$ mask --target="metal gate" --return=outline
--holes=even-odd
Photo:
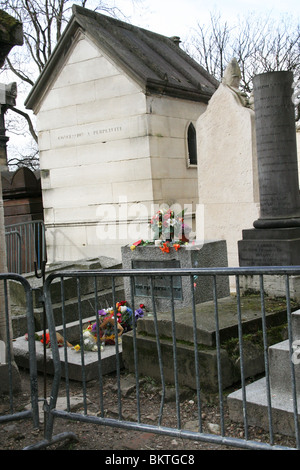
[[[35,429],[39,427],[38,393],[36,360],[35,343],[35,330],[33,310],[32,290],[30,284],[21,275],[8,273],[9,274],[0,274],[1,316],[3,320],[1,331],[2,335],[0,342],[2,346],[0,357],[0,366],[2,369],[2,380],[6,382],[8,388],[5,391],[9,398],[9,411],[0,417],[0,424],[6,422],[31,418]],[[17,371],[14,369],[15,365],[12,344],[12,334],[10,326],[10,312],[9,287],[12,282],[18,283],[23,287],[25,297],[28,338],[28,350],[30,381],[31,407],[28,411],[18,411],[15,406],[14,396],[17,388],[19,388],[18,377]]]
[[[141,270],[64,271],[51,274],[47,277],[44,286],[44,299],[51,344],[51,351],[53,362],[53,381],[50,399],[46,406],[47,416],[45,434],[45,440],[28,448],[43,448],[57,441],[74,437],[74,433],[64,433],[58,436],[53,435],[54,421],[60,419],[89,423],[93,425],[102,425],[137,431],[141,431],[227,446],[251,449],[267,449],[300,448],[299,435],[297,398],[293,342],[291,319],[290,277],[300,273],[300,268],[225,268]],[[157,352],[157,369],[159,373],[161,388],[161,401],[156,424],[147,424],[144,419],[139,400],[139,354],[136,324],[133,320],[131,336],[133,343],[134,371],[136,382],[136,420],[127,420],[122,417],[122,399],[120,385],[121,357],[121,344],[116,340],[114,347],[116,380],[118,388],[118,400],[119,418],[107,417],[104,410],[104,397],[102,391],[103,378],[101,341],[98,334],[94,355],[97,359],[97,379],[99,383],[99,417],[89,412],[86,392],[88,379],[87,354],[84,350],[84,341],[83,332],[87,315],[92,323],[99,327],[99,310],[104,307],[101,303],[107,294],[114,310],[114,335],[118,336],[116,303],[121,300],[122,284],[125,278],[130,279],[130,302],[133,313],[138,305],[134,293],[135,280],[141,276],[149,278],[150,292],[149,303],[153,322],[155,343]],[[280,447],[274,443],[273,413],[270,383],[267,332],[267,317],[265,307],[264,276],[274,277],[281,276],[285,284],[286,320],[289,340],[291,388],[292,392],[295,441],[295,446]],[[264,443],[249,439],[248,426],[246,381],[244,374],[243,331],[240,280],[241,276],[257,276],[260,290],[260,323],[262,332],[266,383],[266,394],[269,428],[269,441]],[[236,288],[236,319],[238,330],[243,415],[244,419],[244,438],[227,436],[224,412],[224,393],[219,322],[219,302],[217,290],[219,276],[229,276],[235,280]],[[219,398],[220,422],[220,431],[218,435],[204,431],[202,420],[201,387],[202,387],[197,342],[197,326],[194,287],[195,280],[210,276],[214,309],[213,314],[216,328],[215,343],[217,366],[217,387]],[[180,410],[180,386],[178,376],[178,344],[176,340],[176,310],[173,291],[174,280],[179,276],[188,278],[190,286],[191,321],[193,326],[194,368],[196,386],[198,431],[190,431],[183,428]],[[165,358],[162,349],[163,340],[160,336],[154,286],[156,277],[164,277],[169,284],[170,316],[170,333],[173,355],[174,384],[176,395],[176,422],[173,427],[163,425],[166,384],[164,362]],[[65,381],[67,402],[70,403],[69,354],[76,354],[80,361],[80,366],[83,395],[84,414],[71,411],[69,405],[66,412],[57,408],[57,400],[60,393],[60,384],[63,376]],[[78,334],[79,352],[70,351],[66,342],[68,335],[68,318],[70,307],[67,297],[67,291],[71,284],[76,291],[76,307],[72,303],[71,312],[76,311]],[[57,336],[57,325],[62,325],[61,334],[65,340],[63,347],[59,347]],[[61,295],[53,294],[53,288],[59,285]]]
[[[36,221],[23,222],[17,223],[13,225],[9,225],[5,227],[7,262],[8,271],[11,272],[20,274],[32,272],[35,270],[35,266],[40,270],[46,258],[45,226],[43,220],[34,220]]]

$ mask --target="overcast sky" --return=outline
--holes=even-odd
[[[198,23],[202,25],[209,22],[210,13],[214,11],[222,14],[222,19],[234,24],[238,16],[243,16],[250,12],[271,14],[272,16],[281,15],[285,13],[291,14],[294,20],[300,20],[300,0],[201,0],[114,0],[116,5],[122,13],[128,16],[128,21],[135,25],[169,37],[174,36],[179,36],[182,41],[187,40],[189,36]],[[24,141],[24,137],[18,138],[12,134],[9,145],[18,140]],[[22,96],[19,91],[18,102],[18,106],[21,107]],[[133,8],[132,6],[133,2],[137,5]]]
[[[220,12],[223,18],[230,22],[234,22],[238,15],[242,16],[247,13],[251,12],[272,14],[272,16],[288,13],[294,17],[300,19],[300,0],[210,0],[142,0],[141,6],[132,8],[132,0],[116,0],[116,4],[124,14],[131,16],[131,22],[136,25],[167,36],[179,36],[183,39],[189,35],[191,29],[195,27],[197,23],[204,24],[209,18],[210,12],[215,11]]]

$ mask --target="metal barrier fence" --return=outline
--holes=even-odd
[[[3,346],[0,358],[0,366],[2,370],[1,378],[2,378],[1,390],[9,399],[9,410],[4,414],[0,416],[0,424],[5,422],[32,418],[33,426],[38,429],[39,425],[38,393],[35,345],[35,330],[33,310],[32,290],[27,280],[17,274],[0,274],[0,292],[1,332],[1,343]],[[10,309],[9,284],[12,282],[16,282],[22,285],[26,301],[26,310],[28,334],[28,348],[30,375],[31,408],[26,411],[18,411],[15,405],[15,393],[21,390],[21,384],[19,380],[18,371],[15,365],[12,343],[12,339],[10,324]]]
[[[6,240],[7,262],[8,272],[15,272],[19,274],[33,272],[36,264],[37,269],[41,269],[42,264],[46,259],[46,252],[45,229],[44,223],[41,219],[36,221],[24,222],[6,226],[5,229]]]
[[[274,438],[272,401],[270,385],[267,331],[267,317],[265,307],[264,276],[279,276],[284,279],[286,290],[285,299],[290,359],[294,353],[291,320],[290,276],[299,275],[300,267],[286,268],[274,268],[224,268],[190,269],[136,270],[67,271],[57,272],[47,277],[44,286],[44,299],[51,344],[53,363],[53,379],[51,395],[46,407],[47,415],[45,434],[43,441],[28,448],[43,448],[57,441],[74,437],[74,433],[65,433],[55,436],[53,432],[55,419],[62,419],[137,431],[141,431],[209,443],[249,449],[269,449],[300,448],[299,435],[295,364],[290,360],[291,379],[294,422],[295,446],[281,446],[275,444]],[[149,300],[154,330],[154,338],[157,355],[157,368],[159,372],[161,389],[161,399],[157,415],[157,424],[146,423],[145,414],[140,405],[140,392],[139,351],[135,321],[132,330],[134,373],[136,381],[136,419],[127,420],[122,417],[122,397],[120,385],[121,373],[121,345],[117,340],[114,347],[117,391],[118,418],[110,417],[105,410],[105,398],[102,387],[103,379],[101,342],[98,334],[96,352],[85,353],[83,331],[87,313],[90,317],[89,321],[94,322],[99,329],[99,309],[108,307],[101,304],[99,295],[101,291],[111,291],[111,304],[114,308],[114,335],[118,335],[116,302],[120,300],[118,286],[120,281],[127,277],[130,281],[130,297],[128,301],[134,313],[137,301],[134,294],[135,280],[142,276],[149,278],[150,292]],[[261,325],[263,340],[263,355],[266,379],[266,393],[269,427],[269,442],[261,442],[250,438],[247,414],[248,405],[244,372],[242,308],[240,290],[240,276],[258,276],[260,288],[260,298],[261,312],[259,321]],[[217,281],[220,276],[232,276],[236,283],[236,320],[238,331],[241,385],[243,398],[244,438],[228,435],[224,410],[225,399],[224,392],[219,322],[221,313],[217,290]],[[218,436],[204,429],[202,414],[202,388],[197,340],[197,319],[194,295],[194,281],[203,277],[211,277],[214,311],[213,316],[216,330],[215,341],[217,364],[217,387],[219,399],[220,431]],[[176,311],[173,293],[173,284],[177,276],[188,278],[190,283],[190,291],[191,307],[190,313],[194,336],[190,339],[194,349],[194,369],[196,388],[198,432],[187,430],[183,427],[180,406],[180,387],[178,375],[178,351],[179,345],[176,339]],[[173,356],[174,384],[176,395],[176,423],[164,425],[164,413],[166,402],[165,356],[162,351],[163,341],[159,333],[159,314],[157,313],[154,287],[157,276],[167,278],[170,286],[170,333]],[[71,354],[76,354],[79,361],[83,395],[83,414],[71,411],[70,405],[70,389],[72,385],[70,378],[69,358]],[[69,309],[67,299],[68,281],[76,286],[76,306],[72,305],[71,310],[76,310],[78,321],[78,341],[81,348],[79,352],[72,351],[65,342],[68,337],[67,325]],[[97,416],[89,411],[87,396],[88,368],[88,358],[92,354],[96,358],[99,389],[99,412]],[[64,378],[68,407],[65,411],[57,409],[57,404],[62,378]],[[61,332],[65,340],[62,349],[58,344],[56,327],[62,325]],[[60,285],[60,296],[54,298],[52,289],[55,283]],[[85,290],[85,284],[89,284],[89,289]],[[56,305],[60,305],[58,314]]]

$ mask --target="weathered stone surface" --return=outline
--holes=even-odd
[[[202,233],[205,240],[225,239],[227,241],[229,266],[238,266],[238,259],[237,242],[240,238],[242,229],[251,228],[253,220],[259,215],[259,200],[257,174],[257,165],[254,112],[251,108],[244,106],[244,97],[236,87],[227,86],[227,82],[221,84],[211,99],[206,110],[199,118],[196,125],[198,154],[198,185],[200,209],[203,204],[203,213],[197,214],[197,239]]]
[[[292,100],[292,88],[293,76],[292,72],[271,72],[258,75],[253,80],[254,89],[255,117],[257,141],[258,173],[260,200],[260,217],[253,222],[255,229],[243,231],[243,239],[238,242],[239,266],[281,266],[300,265],[300,241],[299,237],[300,215],[300,203],[297,152],[294,106]]]
[[[156,246],[152,245],[137,247],[133,252],[128,245],[122,248],[122,263],[124,269],[133,269],[139,261],[138,269],[157,268],[155,269],[170,268],[184,268],[227,267],[227,247],[225,239],[208,243],[205,243],[201,246],[193,248],[193,245],[183,246],[177,252],[172,246],[169,253],[164,253]],[[189,276],[182,276],[177,278],[174,277],[173,284],[174,304],[177,308],[191,306],[191,288],[194,289],[195,302],[196,304],[213,299],[213,282],[211,276],[200,276],[194,280],[195,287],[191,286],[191,281]],[[163,311],[170,310],[170,279],[165,277],[160,276],[155,285],[156,311]],[[145,277],[136,276],[135,281],[135,304],[137,307],[140,303],[144,303],[148,309],[152,310],[151,292],[149,280]],[[217,276],[217,295],[219,299],[230,295],[229,282],[228,276]],[[129,277],[124,277],[125,297],[131,303],[131,289]]]
[[[292,93],[293,73],[284,71],[259,74],[255,76],[253,80],[258,166],[258,174],[260,201],[260,218],[253,223],[255,228],[275,228],[300,226],[300,203],[296,137],[294,105],[292,101]]]

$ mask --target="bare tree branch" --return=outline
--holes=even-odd
[[[28,124],[29,130],[31,135],[37,144],[38,142],[38,138],[36,134],[31,120],[29,115],[25,112],[13,106],[7,106],[7,108],[16,113],[20,115],[24,118],[25,118]]]
[[[12,52],[6,64],[9,68],[23,84],[27,86],[28,93],[45,66],[52,52],[54,47],[59,40],[63,32],[64,27],[69,20],[72,13],[72,5],[76,4],[99,11],[103,11],[113,16],[121,16],[121,12],[114,4],[113,0],[21,0],[0,0],[0,8],[9,13],[23,24],[24,41],[24,45],[21,52],[16,49]],[[17,108],[9,108],[13,111],[25,119],[28,124],[29,132],[37,143],[37,136],[29,114]],[[138,3],[144,0],[132,0],[133,3]]]

